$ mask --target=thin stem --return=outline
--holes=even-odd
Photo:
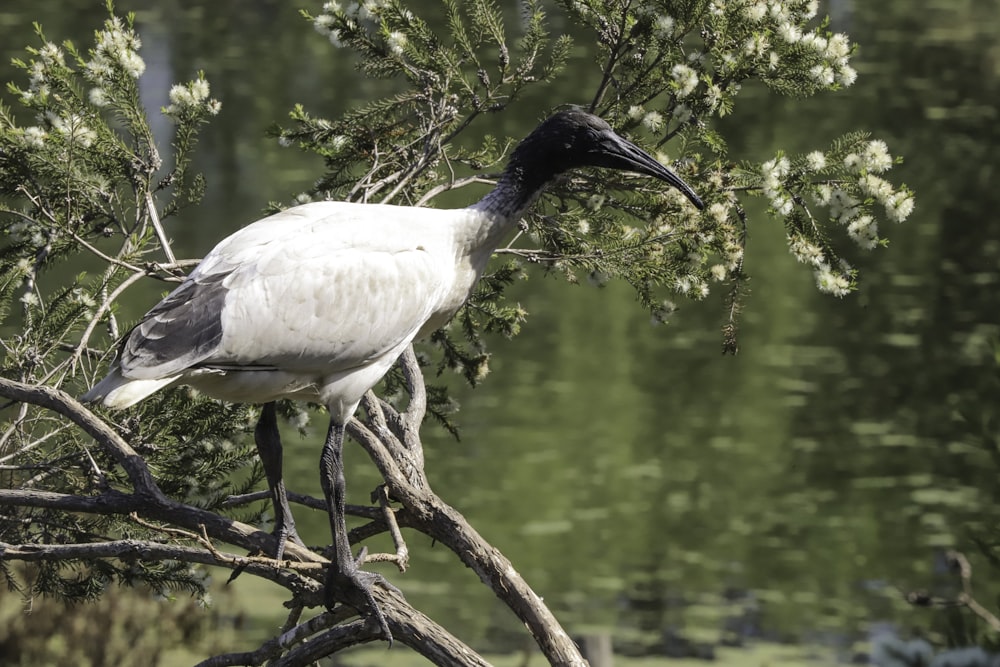
[[[145,196],[146,209],[162,248],[170,264],[176,264],[176,259],[173,254],[170,243],[166,236],[164,229],[160,221],[158,213],[150,192],[146,190]]]

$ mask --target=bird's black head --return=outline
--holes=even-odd
[[[607,122],[596,116],[578,109],[571,109],[556,113],[544,121],[518,145],[512,154],[508,171],[518,172],[528,187],[540,187],[555,175],[577,167],[592,166],[637,172],[664,180],[679,190],[699,209],[704,208],[704,204],[694,191],[679,177],[642,149],[615,133]]]

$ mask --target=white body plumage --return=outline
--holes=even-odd
[[[163,325],[174,325],[174,337],[212,325],[212,317],[219,317],[221,337],[213,348],[191,356],[189,340],[162,341],[162,347],[169,351],[161,363],[147,357],[131,360],[126,351],[110,375],[83,397],[116,408],[124,408],[171,384],[186,383],[213,397],[236,402],[261,403],[283,398],[317,401],[329,407],[333,417],[348,420],[366,390],[376,383],[414,338],[442,326],[464,302],[483,271],[497,240],[506,230],[509,219],[482,206],[449,210],[335,202],[318,202],[295,207],[249,225],[220,242],[189,276],[188,281],[212,284],[220,293],[221,313],[176,307],[166,312]],[[187,317],[192,321],[178,328],[175,319]],[[149,340],[158,334],[155,328],[143,333]]]

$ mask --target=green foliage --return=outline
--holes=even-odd
[[[112,591],[89,603],[83,614],[80,606],[50,599],[36,598],[26,604],[15,594],[0,591],[0,651],[5,657],[5,664],[14,666],[99,667],[107,665],[144,667],[171,663],[165,655],[172,649],[206,639],[215,644],[217,634],[225,634],[225,612],[206,610],[196,600],[167,598],[143,586],[138,594],[126,595]],[[19,568],[18,579],[33,580],[36,574],[29,568]]]
[[[145,71],[131,17],[111,16],[85,53],[69,42],[61,46],[47,41],[40,27],[35,28],[42,46],[28,48],[29,59],[14,63],[28,75],[28,86],[7,85],[23,113],[0,107],[0,308],[4,318],[1,373],[10,379],[62,388],[76,395],[103,374],[121,329],[115,317],[118,301],[129,287],[147,276],[173,281],[176,267],[156,228],[159,222],[154,196],[165,196],[164,215],[199,198],[199,179],[186,175],[199,128],[218,108],[202,78],[171,90],[171,106],[164,110],[177,124],[173,167],[156,181],[162,163],[138,94],[137,78]],[[120,430],[145,457],[171,495],[217,510],[223,498],[261,481],[244,438],[248,409],[193,398],[184,391],[163,394],[121,418]],[[7,425],[0,440],[0,454],[4,459],[3,485],[7,488],[36,488],[82,495],[127,483],[121,468],[83,434],[47,411],[23,405],[6,408]],[[18,582],[8,567],[3,570],[9,584],[28,596],[49,595],[72,600],[94,599],[110,584],[145,585],[161,593],[178,590],[204,594],[204,575],[182,563],[123,563],[101,560],[40,563],[27,582]],[[160,532],[121,518],[82,515],[54,510],[23,509],[5,512],[0,529],[4,540],[12,543],[70,544],[129,537],[156,539]],[[103,269],[65,277],[68,267],[93,266],[95,258]],[[19,117],[34,118],[35,125],[19,125]],[[153,261],[165,253],[169,259],[164,264]]]
[[[558,4],[587,58],[574,57],[570,35],[556,36],[540,3],[527,2],[514,17],[490,0],[446,0],[439,9],[446,20],[432,23],[399,0],[371,0],[346,6],[330,1],[306,17],[340,55],[349,53],[363,75],[383,81],[388,92],[329,120],[297,105],[287,127],[273,130],[280,142],[321,156],[325,169],[310,195],[319,198],[425,205],[447,191],[495,180],[514,142],[496,129],[499,114],[553,78],[594,66],[601,84],[569,102],[585,105],[680,171],[707,203],[704,212],[661,183],[623,173],[572,173],[555,182],[449,326],[433,334],[420,359],[427,369],[456,371],[474,385],[488,374],[488,335],[516,336],[528,313],[505,297],[509,285],[539,269],[573,283],[625,280],[656,322],[667,321],[679,298],[704,299],[716,288],[724,295],[726,349],[735,349],[747,225],[746,200],[761,197],[787,233],[790,250],[812,269],[819,289],[841,296],[854,287],[855,271],[838,256],[846,238],[867,250],[884,244],[875,217],[901,222],[913,207],[912,193],[879,177],[894,163],[884,143],[851,133],[826,150],[753,164],[733,157],[713,120],[736,112],[741,87],[759,83],[779,94],[806,96],[852,84],[847,36],[830,34],[811,1],[681,0],[635,3],[612,0],[564,0]],[[0,372],[6,377],[80,393],[103,373],[126,326],[117,319],[118,302],[134,285],[149,278],[173,285],[187,267],[175,261],[159,221],[198,200],[207,185],[190,167],[200,128],[220,111],[204,75],[172,87],[163,113],[176,124],[169,170],[164,170],[136,84],[145,67],[131,20],[111,15],[88,50],[49,42],[38,27],[39,42],[19,65],[29,82],[7,88],[19,111],[0,106],[0,311],[4,319]],[[223,405],[177,388],[107,418],[145,459],[167,495],[221,513],[224,498],[258,486],[262,477],[248,442],[251,408]],[[4,486],[86,495],[127,484],[125,473],[74,427],[33,406],[12,406],[0,440]],[[31,594],[90,600],[112,583],[203,593],[201,573],[178,564],[96,561],[43,564],[27,582],[5,567],[7,582]],[[68,544],[122,538],[180,540],[144,523],[116,517],[86,517],[54,510],[20,509],[0,517],[5,542]],[[443,387],[429,388],[429,414],[451,430],[452,401]],[[383,388],[390,398],[403,396],[400,376],[390,374]],[[283,405],[282,413],[303,427],[302,413]],[[66,279],[65,266],[80,273]]]
[[[583,31],[583,44],[602,74],[598,89],[570,102],[582,103],[669,160],[705,199],[708,208],[699,214],[677,192],[626,174],[574,174],[553,185],[527,221],[526,245],[503,249],[519,264],[537,264],[575,284],[583,277],[600,286],[612,279],[625,279],[656,322],[667,319],[677,297],[703,299],[714,289],[724,289],[725,349],[734,350],[745,275],[742,262],[747,223],[741,198],[764,197],[772,215],[787,228],[790,252],[809,265],[821,290],[841,297],[855,287],[856,272],[840,255],[845,237],[867,250],[886,244],[878,229],[877,216],[901,222],[913,208],[912,193],[877,176],[894,164],[884,144],[855,133],[826,150],[792,158],[781,155],[763,164],[732,163],[724,136],[712,127],[712,119],[735,113],[738,92],[757,81],[779,94],[806,96],[851,85],[857,76],[848,61],[854,49],[845,35],[830,33],[827,21],[816,18],[817,3],[804,0],[770,3],[749,0],[628,3],[594,0],[564,0],[559,6]],[[546,17],[537,4],[527,4],[521,17],[523,35],[511,45],[501,12],[489,1],[444,3],[448,21],[438,30],[394,2],[326,3],[319,14],[303,13],[337,49],[353,51],[363,72],[395,82],[399,88],[335,119],[316,118],[299,106],[291,113],[292,126],[275,131],[281,141],[322,155],[328,168],[312,194],[324,198],[424,204],[442,192],[494,177],[512,144],[492,137],[469,139],[483,111],[498,111],[513,103],[524,88],[558,75],[569,63],[570,37],[549,40]],[[503,287],[479,289],[450,327],[431,338],[440,358],[435,367],[459,370],[474,384],[487,358],[480,333],[491,328],[513,336],[524,316],[516,306],[503,304]]]

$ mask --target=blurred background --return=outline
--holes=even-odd
[[[830,0],[831,30],[848,32],[859,48],[852,62],[861,75],[852,89],[805,100],[781,99],[763,88],[745,87],[733,114],[719,124],[734,162],[823,149],[848,130],[868,130],[906,160],[890,177],[915,189],[918,208],[905,224],[881,227],[891,246],[873,251],[845,250],[861,274],[860,290],[842,300],[818,293],[810,270],[787,254],[782,226],[751,206],[746,268],[752,277],[736,357],[720,355],[725,311],[721,293],[699,303],[683,303],[668,325],[654,328],[626,285],[574,286],[537,273],[510,292],[531,315],[521,335],[511,341],[491,340],[491,376],[475,391],[448,377],[462,408],[455,416],[460,442],[430,423],[424,429],[428,475],[437,492],[508,556],[572,634],[610,635],[619,653],[726,659],[728,664],[889,663],[883,646],[923,637],[937,648],[993,644],[982,622],[958,608],[912,608],[903,598],[914,589],[953,599],[960,587],[943,554],[954,547],[972,560],[977,599],[994,612],[1000,583],[992,548],[998,541],[1000,449],[997,426],[1000,248],[997,105],[1000,100],[1000,0],[946,0],[859,2]],[[319,160],[264,136],[298,102],[316,116],[333,116],[392,85],[360,78],[346,52],[333,49],[297,12],[320,5],[276,0],[118,0],[118,12],[135,11],[147,69],[140,86],[151,111],[166,104],[169,86],[204,71],[223,112],[204,132],[197,165],[209,180],[205,202],[171,222],[178,257],[199,257],[231,231],[259,217],[269,201],[290,202],[323,172]],[[498,654],[520,651],[529,639],[514,617],[446,550],[411,534],[412,568],[404,575],[385,571],[415,605],[479,649]],[[191,627],[163,664],[185,664],[214,650],[253,649],[283,622],[282,592],[245,578],[219,589],[212,609],[189,612],[190,600],[159,601],[149,620],[163,641],[176,617]],[[31,22],[41,22],[49,40],[87,46],[107,15],[99,0],[5,0],[0,11],[0,81],[24,80],[8,63],[35,40]],[[497,118],[483,117],[472,130],[521,137],[559,103],[588,103],[600,74],[582,34],[565,74]],[[325,421],[317,418],[308,438],[286,432],[286,475],[292,489],[319,494],[317,463]],[[55,611],[24,616],[20,598],[0,592],[0,648],[32,633],[69,633],[70,621],[50,627]],[[348,447],[349,502],[365,502],[379,478],[359,447]],[[106,613],[77,606],[62,618],[141,616],[120,599]],[[325,541],[325,516],[303,510],[299,520],[307,541]],[[409,664],[405,648],[354,656],[363,664]],[[554,6],[549,8],[554,33],[574,32]],[[153,283],[132,316],[154,304],[162,286]],[[170,142],[170,124],[150,112],[163,146]],[[515,2],[502,2],[513,34],[518,16]],[[479,195],[467,189],[447,205],[465,205]],[[782,646],[783,657],[760,657],[761,646]]]

